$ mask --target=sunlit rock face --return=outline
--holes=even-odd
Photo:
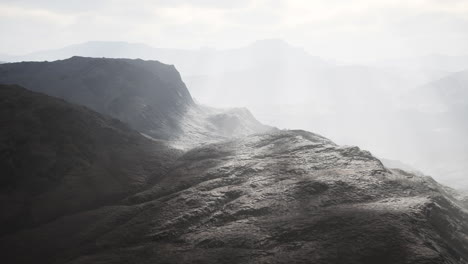
[[[447,190],[429,178],[420,177],[397,170],[388,170],[371,154],[356,147],[342,147],[321,136],[303,131],[278,131],[211,144],[192,149],[176,159],[163,178],[145,190],[111,202],[105,206],[68,215],[38,226],[3,236],[0,240],[2,249],[1,257],[13,263],[275,263],[463,263],[467,256],[467,217],[463,203],[449,194]]]
[[[153,138],[168,140],[177,140],[179,146],[185,141],[184,147],[193,146],[194,142],[211,141],[258,132],[262,132],[272,128],[262,125],[251,116],[247,116],[240,110],[217,110],[195,104],[180,75],[173,65],[168,65],[155,61],[146,61],[140,60],[73,57],[65,60],[50,62],[25,62],[4,64],[0,66],[0,83],[21,85],[30,90],[61,98],[73,103],[81,104],[100,113],[114,117],[128,124],[133,128]],[[241,118],[234,125],[228,117],[234,113]],[[218,126],[220,122],[229,124],[222,127]]]

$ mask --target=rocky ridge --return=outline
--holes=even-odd
[[[30,90],[61,98],[73,103],[83,105],[99,113],[110,116],[128,124],[133,128],[153,138],[179,142],[192,142],[186,148],[193,146],[193,142],[207,142],[258,132],[263,132],[274,128],[260,124],[247,110],[235,109],[224,110],[211,108],[199,105],[194,102],[179,73],[173,65],[168,65],[155,61],[146,61],[138,59],[117,59],[76,57],[63,60],[50,62],[31,62],[9,63],[0,65],[0,83],[20,85]]]

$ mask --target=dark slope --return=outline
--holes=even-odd
[[[445,189],[429,178],[419,177],[397,170],[388,170],[371,154],[356,147],[340,147],[327,139],[305,131],[284,131],[262,135],[257,135],[193,149],[179,158],[165,178],[148,190],[130,196],[121,202],[65,217],[38,227],[21,231],[1,238],[2,258],[15,263],[322,263],[464,263],[468,256],[467,240],[468,228],[467,215],[463,204],[448,194]]]
[[[61,216],[95,208],[122,198],[138,191],[159,179],[179,153],[161,143],[147,139],[117,120],[105,117],[84,107],[70,104],[62,100],[29,91],[17,86],[0,85],[0,121],[2,129],[0,131],[0,209],[2,213],[0,220],[0,233],[10,233],[19,228],[39,225]]]
[[[178,121],[189,106],[193,104],[192,99],[179,74],[173,66],[163,64],[156,61],[73,57],[66,60],[51,62],[29,62],[5,64],[0,66],[0,83],[21,85],[28,89],[64,99],[70,102],[86,106],[100,113],[115,117],[141,131],[154,131],[157,136],[166,138],[170,135],[165,131],[178,131]]]
[[[157,61],[149,61],[125,59],[116,59],[74,57],[65,60],[50,62],[31,62],[11,63],[0,65],[0,83],[21,85],[28,89],[64,99],[68,101],[86,106],[102,114],[111,116],[131,125],[131,127],[154,138],[179,141],[189,145],[196,143],[224,139],[230,137],[265,131],[271,128],[261,124],[250,115],[246,115],[244,110],[219,110],[196,105],[177,71],[174,66],[163,64]],[[233,117],[238,119],[238,123],[228,127],[219,127],[220,123],[232,123]]]

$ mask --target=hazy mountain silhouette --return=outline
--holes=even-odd
[[[399,118],[402,120],[403,116],[411,122],[417,122],[418,126],[417,135],[411,140],[412,144],[423,151],[424,159],[419,161],[424,166],[423,162],[432,164],[429,172],[434,175],[443,175],[447,182],[465,187],[467,186],[466,176],[468,155],[468,145],[465,138],[468,133],[468,104],[465,99],[468,95],[468,71],[461,71],[419,87],[409,92],[402,97],[405,107],[405,111],[400,114]]]
[[[468,103],[465,99],[468,94],[468,70],[457,72],[435,81],[433,81],[413,91],[411,95],[415,100],[417,95],[418,97],[415,102],[416,106],[423,111],[460,111],[464,112],[468,111]]]

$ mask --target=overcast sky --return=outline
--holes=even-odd
[[[184,48],[215,47],[219,49],[242,46],[259,39],[272,38],[281,38],[294,45],[304,47],[310,54],[347,61],[357,61],[396,57],[414,56],[438,53],[450,55],[468,55],[468,0],[197,0],[67,0],[0,0],[0,54],[21,54],[44,49],[58,48],[68,45],[95,40],[106,40],[144,43],[155,47]]]

